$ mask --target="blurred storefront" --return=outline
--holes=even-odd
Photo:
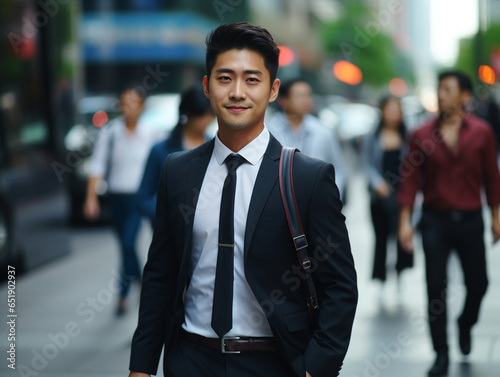
[[[248,19],[246,1],[242,0],[203,1],[199,0],[178,1],[152,0],[143,1],[135,0],[124,1],[112,0],[83,0],[80,24],[80,31],[86,88],[87,93],[93,94],[107,92],[115,92],[128,83],[132,82],[141,85],[149,95],[164,92],[178,92],[188,85],[200,81],[205,73],[205,48],[204,41],[208,32],[222,23]]]
[[[41,264],[69,250],[64,229],[67,218],[68,203],[65,177],[57,174],[54,168],[55,161],[66,161],[68,157],[63,146],[63,139],[66,132],[74,123],[74,99],[80,90],[76,25],[76,17],[78,13],[78,3],[65,1],[5,0],[0,3],[0,29],[3,37],[0,49],[0,264],[14,263],[19,270]]]

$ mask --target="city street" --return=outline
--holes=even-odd
[[[137,287],[132,291],[130,311],[123,317],[117,319],[114,315],[116,300],[118,261],[117,243],[108,228],[71,229],[71,252],[67,255],[17,278],[15,292],[17,317],[8,317],[7,284],[2,284],[0,291],[4,321],[1,333],[3,357],[0,363],[0,376],[81,377],[123,377],[128,375],[128,362],[131,338],[136,325],[139,294]],[[350,180],[348,201],[345,210],[352,247],[358,273],[360,299],[350,347],[341,376],[348,377],[424,377],[434,358],[425,319],[425,293],[423,259],[418,240],[416,253],[415,268],[404,273],[398,286],[395,274],[391,274],[383,288],[370,280],[373,235],[368,210],[368,198],[365,180],[356,172]],[[450,377],[497,377],[500,369],[500,322],[498,318],[500,311],[500,244],[488,249],[490,287],[485,298],[479,324],[473,329],[473,350],[467,359],[459,354],[455,319],[461,308],[464,296],[461,273],[455,258],[450,265],[450,287],[448,295],[450,306],[449,334],[450,342]],[[140,238],[141,256],[144,262],[151,234],[148,224],[144,223]],[[14,328],[15,342],[7,341]],[[15,345],[14,352],[8,350],[11,342]],[[10,354],[15,355],[15,360],[8,360]],[[487,244],[491,245],[489,232]]]

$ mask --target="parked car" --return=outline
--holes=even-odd
[[[359,103],[350,103],[338,102],[326,106],[318,111],[318,117],[324,124],[334,129],[342,143],[350,145],[358,150],[363,137],[372,131],[376,126],[379,119],[379,110],[367,104]]]

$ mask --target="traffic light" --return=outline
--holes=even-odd
[[[362,80],[362,73],[360,69],[355,65],[351,63],[344,60],[341,60],[336,62],[333,66],[333,72],[336,78],[341,81],[350,85],[354,86],[359,84]]]
[[[295,55],[293,51],[290,47],[284,46],[277,46],[280,50],[279,61],[279,66],[281,67],[285,67],[290,65],[294,62],[295,58]]]
[[[491,85],[495,84],[496,78],[494,70],[489,66],[487,65],[481,65],[478,70],[479,78],[484,82]]]

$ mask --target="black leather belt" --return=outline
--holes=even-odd
[[[458,222],[469,219],[475,216],[482,216],[482,209],[476,210],[436,210],[428,208],[424,208],[424,211],[428,212],[428,213],[436,215],[441,216],[454,222]]]
[[[182,329],[181,332],[181,338],[183,339],[200,345],[219,350],[223,353],[236,353],[245,352],[268,351],[277,351],[278,349],[273,337],[258,337],[254,338],[248,337],[235,337],[213,338],[209,338],[196,334],[187,332]]]

